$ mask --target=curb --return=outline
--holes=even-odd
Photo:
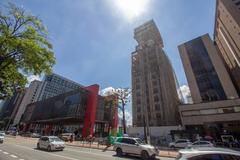
[[[89,146],[83,146],[71,144],[64,144],[66,145],[75,147],[88,148],[102,150],[104,150],[104,148],[101,148]],[[109,148],[108,148],[105,150],[113,151],[113,149]]]
[[[104,148],[93,147],[87,146],[82,146],[71,144],[66,144],[64,145],[70,146],[82,148],[88,148],[102,150],[103,152]],[[157,155],[160,157],[172,158],[176,158],[176,156],[170,155]],[[113,151],[113,149],[109,148],[104,151]],[[164,151],[158,151],[160,152],[164,152]],[[165,153],[166,152],[168,151],[165,151]]]

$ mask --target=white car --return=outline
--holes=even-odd
[[[193,143],[189,145],[187,146],[189,147],[214,147],[214,144],[208,141],[197,141]]]
[[[121,137],[117,138],[114,144],[113,150],[116,151],[117,156],[121,156],[124,154],[130,154],[139,155],[144,159],[155,158],[159,153],[158,149],[151,145],[147,144],[145,144],[142,140],[138,138],[126,137]]]
[[[6,136],[2,133],[0,133],[0,143],[3,143],[4,140],[4,136]]]
[[[72,135],[74,141],[75,137],[75,134],[73,133],[62,133],[60,136],[61,139],[67,142],[68,141],[70,141]]]
[[[188,139],[178,139],[177,141],[169,143],[169,147],[172,148],[183,148],[187,147],[192,144]]]
[[[0,134],[3,134],[5,137],[5,131],[0,131]]]
[[[176,159],[177,160],[239,160],[240,158],[240,152],[238,151],[230,150],[230,149],[211,147],[198,147],[200,148],[195,148],[185,149],[179,150],[179,153]]]
[[[63,150],[65,148],[65,144],[64,141],[63,141],[57,137],[55,136],[45,136],[41,137],[38,141],[37,146],[38,149],[47,149],[47,151],[59,150]]]

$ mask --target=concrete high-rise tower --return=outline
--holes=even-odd
[[[138,27],[134,31],[134,37],[138,44],[136,47],[136,51],[132,52],[132,104],[133,122],[133,126],[144,126],[144,122],[152,126],[176,125],[180,124],[179,115],[178,116],[177,105],[179,104],[179,100],[177,92],[176,80],[173,69],[169,60],[163,49],[164,45],[159,31],[156,25],[153,20],[151,20]]]
[[[214,40],[220,52],[219,52],[223,60],[228,72],[234,85],[237,90],[239,97],[240,95],[240,1],[238,0],[217,0],[216,3],[216,12],[215,21],[214,36]]]

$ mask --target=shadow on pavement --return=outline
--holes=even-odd
[[[41,151],[48,152],[47,149],[43,149],[33,148],[35,150]],[[63,150],[51,150],[53,151],[49,151],[52,152],[61,152]]]
[[[139,160],[143,159],[139,156],[126,154],[127,155],[124,155],[120,157],[116,155],[114,155],[112,156],[119,159],[123,159],[128,158],[132,160]],[[159,158],[155,158],[154,160],[161,160]]]

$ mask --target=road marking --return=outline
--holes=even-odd
[[[79,160],[81,159],[77,159],[69,157],[64,156],[51,153],[46,152],[46,153],[43,154],[47,154],[58,157],[71,160]],[[43,153],[43,151],[40,151],[32,148],[19,145],[14,145],[16,146],[30,150],[32,150],[36,152],[40,152]]]
[[[5,154],[10,154],[7,152],[2,152]]]
[[[21,160],[25,160],[23,159],[18,159]]]
[[[71,149],[66,149],[65,147],[65,150],[70,151],[76,152],[89,154],[94,155],[106,157],[112,157],[112,155],[107,155],[95,153],[83,151],[79,151]]]
[[[12,156],[10,157],[17,158],[17,156],[13,155],[9,155]]]

